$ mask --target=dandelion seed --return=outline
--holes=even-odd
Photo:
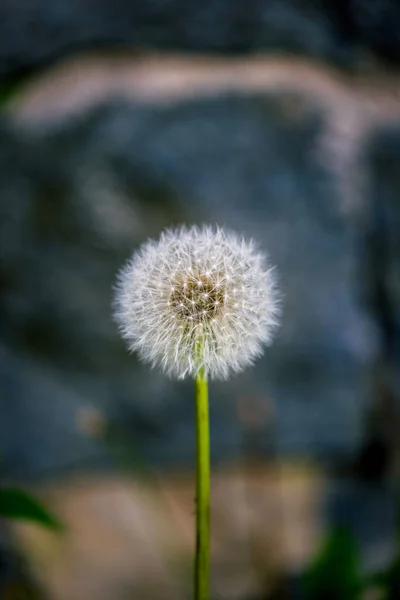
[[[119,274],[115,298],[115,317],[121,332],[132,350],[137,351],[142,359],[162,368],[170,377],[196,376],[202,368],[209,378],[225,379],[233,372],[239,372],[261,355],[264,345],[269,344],[275,329],[279,312],[274,271],[268,266],[266,257],[255,249],[252,241],[246,242],[235,234],[211,227],[183,228],[176,230],[166,230],[157,241],[148,241],[136,252]],[[198,350],[200,342],[203,349],[200,357]],[[210,271],[210,256],[213,263]]]

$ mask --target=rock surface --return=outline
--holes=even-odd
[[[183,600],[191,596],[194,536],[193,509],[194,477],[170,475],[150,481],[134,481],[117,477],[74,479],[42,489],[42,497],[68,528],[68,535],[60,537],[27,524],[19,524],[12,529],[28,560],[32,572],[52,600],[102,600],[141,597],[158,600],[168,597]],[[211,597],[232,600],[269,597],[276,594],[288,571],[297,571],[307,563],[320,543],[321,535],[320,511],[323,482],[317,472],[263,467],[213,473]]]
[[[287,54],[298,54],[333,62],[346,68],[359,66],[371,60],[400,64],[400,6],[397,0],[355,0],[339,3],[333,0],[248,0],[245,4],[240,0],[209,0],[186,3],[181,0],[114,2],[107,0],[73,0],[66,4],[60,0],[26,0],[18,2],[3,0],[0,9],[0,77],[12,78],[62,57],[86,48],[130,48],[135,51],[158,50],[235,53],[262,51]]]
[[[141,241],[157,234],[165,226],[180,222],[216,222],[255,237],[268,251],[280,277],[284,315],[276,343],[254,367],[226,384],[211,384],[212,403],[213,459],[231,460],[247,451],[265,456],[271,451],[332,458],[352,455],[361,441],[364,414],[373,394],[363,382],[377,347],[377,329],[360,294],[360,258],[357,252],[358,223],[343,211],[338,183],[319,147],[326,128],[324,111],[297,95],[282,92],[246,95],[233,93],[161,106],[116,101],[46,129],[25,130],[15,125],[3,125],[0,164],[2,207],[2,359],[4,397],[8,399],[0,425],[0,436],[8,452],[3,468],[39,473],[77,462],[94,461],[103,456],[81,428],[80,412],[86,405],[98,407],[127,436],[146,464],[193,464],[194,450],[192,384],[171,382],[127,354],[111,320],[112,287],[117,269]]]

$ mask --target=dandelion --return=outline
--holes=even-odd
[[[195,600],[207,600],[209,596],[210,478],[209,447],[208,379],[227,379],[230,374],[239,372],[261,355],[264,347],[270,343],[277,324],[278,312],[277,291],[274,272],[263,253],[257,250],[252,240],[247,241],[230,232],[210,227],[183,228],[165,231],[158,241],[147,241],[133,256],[119,274],[115,297],[115,317],[123,337],[127,340],[130,350],[136,351],[143,360],[160,367],[169,376],[180,379],[190,376],[196,379],[197,433],[197,521],[195,579]]]
[[[274,272],[268,267],[265,257],[256,250],[252,241],[245,241],[234,234],[218,229],[193,227],[166,231],[158,241],[147,241],[120,272],[116,295],[115,315],[121,331],[131,350],[136,351],[142,359],[162,368],[168,376],[177,378],[194,377],[203,369],[209,379],[227,379],[231,373],[240,371],[262,354],[263,346],[270,342],[277,320],[277,297]]]

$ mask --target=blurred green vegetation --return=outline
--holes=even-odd
[[[398,600],[400,596],[400,535],[398,539],[397,556],[387,569],[368,575],[363,572],[360,549],[354,536],[347,530],[343,528],[334,528],[328,535],[322,547],[303,576],[302,585],[302,596],[307,600],[361,600],[368,597],[369,592],[374,593],[372,597],[378,600]]]
[[[35,522],[45,527],[58,532],[63,532],[63,524],[53,515],[37,500],[27,493],[19,489],[7,488],[0,488],[0,518],[23,520]]]
[[[357,600],[362,599],[362,579],[361,558],[359,549],[355,539],[346,529],[338,528],[332,530],[316,557],[304,575],[304,594],[307,599],[314,600]]]

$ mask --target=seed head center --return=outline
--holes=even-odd
[[[175,278],[171,286],[169,296],[169,305],[180,318],[198,321],[210,320],[218,317],[223,309],[225,293],[224,286],[216,284],[215,278],[213,278],[208,274],[199,274],[193,273],[189,275],[182,275]]]

